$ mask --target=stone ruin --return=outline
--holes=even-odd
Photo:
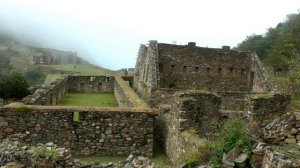
[[[191,41],[188,45],[178,45],[159,43],[155,41],[150,41],[148,46],[141,45],[139,51],[134,74],[123,71],[114,76],[68,76],[53,83],[49,86],[39,89],[32,95],[25,98],[23,102],[29,106],[25,114],[21,105],[11,104],[0,109],[0,126],[1,130],[0,139],[3,139],[14,133],[25,133],[27,137],[25,141],[30,144],[45,143],[49,141],[56,143],[60,147],[66,147],[76,154],[95,155],[142,155],[152,157],[155,143],[159,144],[174,165],[187,152],[196,148],[197,144],[204,140],[213,140],[218,137],[219,123],[237,114],[244,118],[246,122],[256,122],[259,128],[263,128],[276,117],[284,116],[289,110],[290,96],[276,93],[262,64],[255,53],[233,51],[227,46],[218,49],[199,47]],[[115,108],[103,107],[92,108],[88,107],[72,107],[54,106],[69,92],[113,92],[120,106]],[[74,115],[79,111],[80,121],[74,121]],[[265,151],[263,157],[269,156]],[[295,141],[300,142],[295,135]],[[279,140],[285,142],[287,138]]]

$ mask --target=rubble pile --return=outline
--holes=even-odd
[[[296,144],[300,145],[300,121],[297,116],[297,115],[289,113],[287,113],[282,117],[278,119],[274,119],[270,124],[263,128],[263,141],[267,143],[277,144],[280,143],[284,142],[288,144]]]
[[[45,167],[50,168],[108,168],[156,168],[152,162],[149,158],[141,156],[133,156],[132,154],[124,161],[117,163],[111,163],[113,162],[105,163],[101,163],[97,162],[89,164],[82,163],[78,160],[74,159],[72,155],[69,150],[65,148],[61,148],[57,147],[54,143],[50,142],[45,144],[38,143],[35,148],[39,150],[42,149],[50,150],[55,152],[55,161],[51,160],[51,155],[52,153],[46,154],[42,152],[44,155],[33,154],[33,147],[23,144],[21,140],[25,138],[23,134],[14,134],[3,141],[0,145],[0,168],[8,168],[12,167],[17,168]]]

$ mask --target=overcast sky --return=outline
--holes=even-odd
[[[196,42],[198,46],[219,48],[223,45],[235,46],[246,38],[247,35],[256,34],[264,34],[269,27],[274,27],[280,22],[286,20],[286,14],[297,13],[300,6],[300,0],[0,0],[0,31],[20,37],[25,41],[35,46],[54,48],[76,52],[80,56],[85,58],[91,62],[106,68],[114,69],[114,70],[127,67],[134,67],[138,49],[140,44],[147,44],[149,40],[158,40],[159,42],[170,43],[175,41],[179,44],[186,44],[190,41]]]

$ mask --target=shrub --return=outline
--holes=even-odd
[[[58,159],[58,150],[56,148],[52,147],[47,147],[45,145],[34,147],[31,147],[30,151],[31,155],[31,156],[33,160],[37,165],[39,161],[45,161],[51,165],[54,165]]]
[[[211,158],[210,162],[213,167],[220,167],[220,165],[223,153],[227,153],[228,152],[232,149],[237,146],[239,146],[242,150],[250,155],[252,146],[251,147],[251,142],[250,138],[247,133],[246,127],[244,123],[241,119],[237,118],[233,118],[224,123],[223,129],[222,129],[219,140],[216,142],[215,151],[215,156]]]

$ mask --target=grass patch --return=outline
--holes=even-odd
[[[300,107],[300,96],[293,96],[291,100],[291,104],[296,106],[299,107]]]
[[[58,105],[67,106],[74,106],[93,107],[117,107],[118,105],[118,104],[113,93],[67,93],[67,94],[64,98]]]
[[[45,85],[50,85],[50,83],[54,82],[56,80],[61,78],[61,75],[59,74],[48,74],[44,82]]]
[[[16,109],[16,111],[21,112],[31,112],[32,110],[32,108],[28,106],[24,105],[20,105],[22,106],[18,106]]]
[[[151,158],[151,159],[155,165],[160,167],[161,168],[167,168],[171,167],[171,164],[170,164],[167,156],[163,153],[157,153],[159,154],[155,154],[153,158]]]
[[[40,67],[48,68],[48,69],[52,70],[65,72],[74,73],[78,75],[105,75],[107,72],[103,69],[86,65],[85,65],[68,64],[64,65],[40,65]]]

